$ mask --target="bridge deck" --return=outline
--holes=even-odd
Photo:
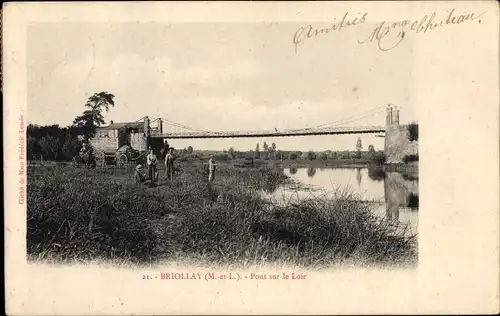
[[[238,131],[216,132],[195,132],[173,133],[164,133],[160,134],[154,133],[150,136],[154,138],[183,139],[202,138],[243,138],[266,137],[280,137],[303,136],[328,135],[351,134],[372,134],[385,132],[385,126],[364,126],[362,127],[340,127],[332,128],[291,130],[277,131]]]

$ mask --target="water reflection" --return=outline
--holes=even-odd
[[[385,178],[386,174],[382,167],[375,166],[377,167],[372,167],[368,168],[368,174],[369,178],[375,181],[383,181]]]
[[[297,186],[287,187],[280,187],[272,193],[267,190],[269,196],[278,200],[290,201],[292,197],[305,199],[320,195],[326,191],[330,192],[339,187],[348,187],[364,201],[374,203],[374,211],[377,215],[392,221],[396,221],[405,224],[409,224],[410,232],[416,233],[418,226],[418,209],[419,205],[418,174],[404,174],[396,172],[386,172],[381,168],[327,168],[323,170],[314,168],[293,168],[284,169],[285,173],[301,184]],[[316,195],[314,190],[319,191]]]
[[[360,184],[361,186],[362,177],[361,172],[361,168],[356,168],[356,179],[359,187]]]
[[[308,177],[312,178],[313,177],[315,176],[316,172],[316,168],[308,168],[307,173]]]

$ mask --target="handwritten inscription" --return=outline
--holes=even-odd
[[[345,28],[355,26],[363,23],[366,21],[367,13],[362,14],[358,14],[352,18],[347,16],[350,14],[347,11],[340,22],[332,24],[329,28],[315,28],[311,25],[304,26],[299,28],[295,33],[293,38],[293,42],[295,46],[296,53],[299,45],[303,45],[307,40],[322,34],[327,34],[331,32],[340,31]],[[334,21],[337,19],[335,17]]]
[[[413,20],[404,20],[393,22],[384,21],[377,23],[374,29],[370,31],[367,37],[357,41],[359,44],[376,43],[379,49],[383,51],[388,51],[398,46],[406,37],[406,32],[412,32],[416,34],[424,34],[432,30],[448,26],[458,25],[472,21],[477,21],[481,23],[480,17],[484,15],[486,11],[479,13],[471,12],[460,14],[457,13],[455,7],[450,11],[439,19],[437,13],[426,14],[419,19]],[[297,29],[293,37],[293,42],[296,54],[299,45],[303,45],[308,40],[323,34],[327,34],[336,31],[340,31],[345,28],[359,25],[367,22],[368,13],[359,14],[353,18],[348,17],[349,13],[345,13],[341,21],[328,28],[315,28],[311,25],[304,26]]]
[[[412,31],[418,34],[422,34],[434,29],[447,26],[461,24],[467,21],[471,21],[479,19],[486,11],[476,15],[475,13],[470,13],[459,15],[455,15],[455,9],[452,9],[449,13],[446,19],[438,19],[436,13],[434,12],[430,15],[424,15],[420,20],[406,20],[390,23],[383,21],[378,25],[374,29],[367,38],[357,42],[361,44],[368,43],[377,43],[379,49],[383,51],[387,51],[396,47],[405,39],[406,31]]]

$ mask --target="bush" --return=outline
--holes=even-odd
[[[412,123],[407,126],[408,131],[408,137],[410,141],[418,141],[419,134],[418,133],[418,124],[416,123]]]
[[[214,155],[214,158],[219,161],[227,161],[232,159],[230,158],[232,158],[230,154],[226,153],[218,153]]]
[[[380,151],[378,152],[376,152],[373,154],[372,163],[376,165],[381,165],[385,164],[386,160],[386,157],[384,152]]]
[[[404,163],[415,162],[419,160],[418,154],[414,155],[413,154],[411,155],[406,155],[403,157],[403,161]]]
[[[307,154],[307,159],[310,160],[315,160],[316,158],[316,153],[312,151],[309,151]]]

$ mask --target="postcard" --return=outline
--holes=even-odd
[[[416,314],[499,313],[499,8],[494,1],[420,2],[355,2],[149,2],[7,3],[2,7],[2,91],[4,98],[4,148],[6,308],[8,315],[276,314]]]

